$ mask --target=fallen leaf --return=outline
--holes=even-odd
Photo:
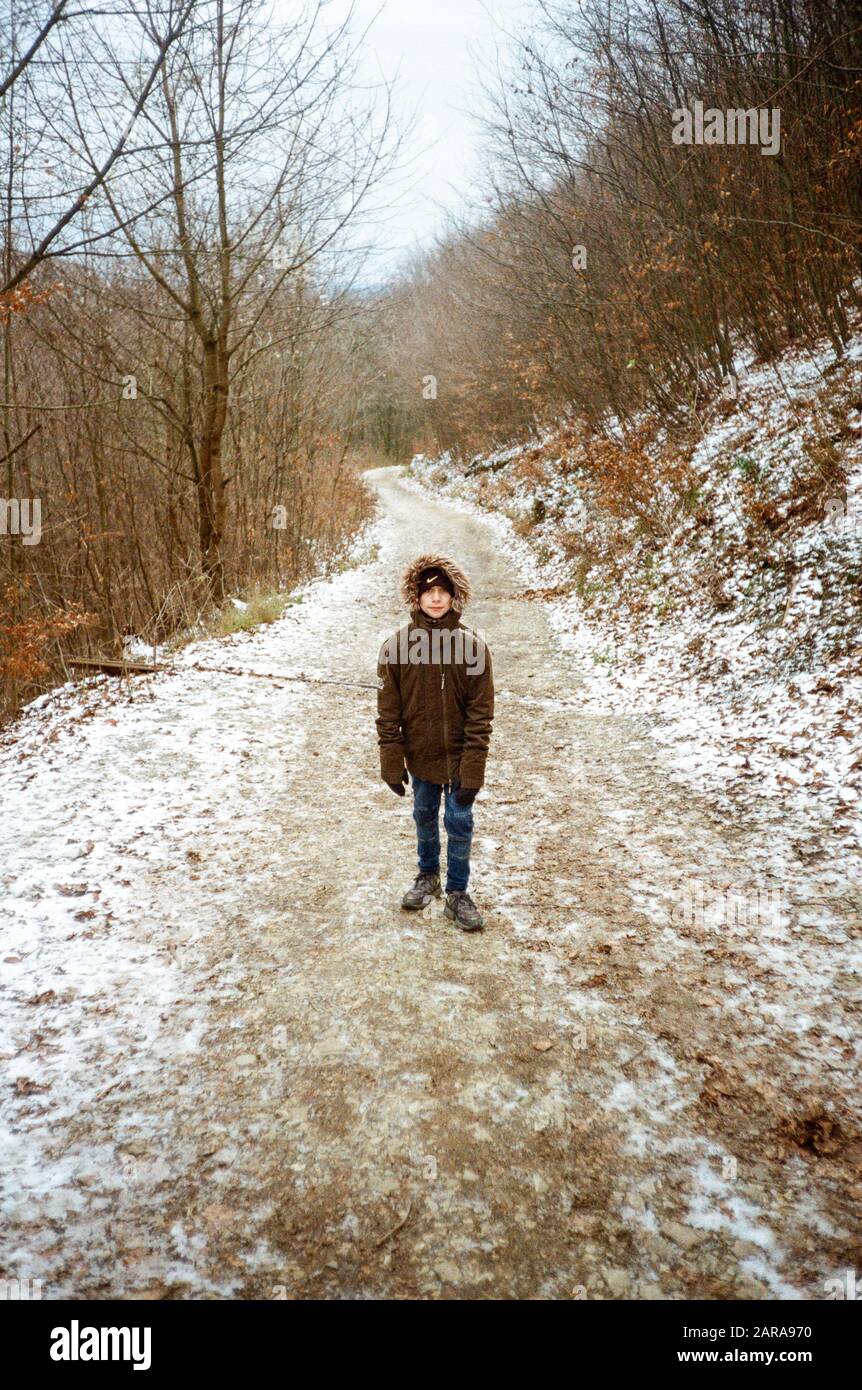
[[[33,1093],[44,1092],[51,1088],[47,1085],[42,1085],[29,1078],[24,1077],[20,1077],[16,1080],[14,1089],[16,1094],[20,1096],[28,1095]]]

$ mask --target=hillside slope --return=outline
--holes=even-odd
[[[862,334],[839,364],[829,348],[788,354],[776,363],[743,372],[737,397],[715,401],[701,412],[696,427],[672,440],[655,425],[624,446],[562,428],[537,441],[460,464],[450,456],[413,458],[407,474],[410,485],[501,520],[506,546],[534,594],[543,598],[559,639],[577,658],[589,702],[651,717],[653,736],[667,743],[680,770],[720,805],[745,807],[755,796],[794,806],[808,828],[799,854],[834,857],[844,874],[859,884],[862,823]]]

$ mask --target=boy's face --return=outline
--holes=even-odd
[[[419,601],[419,605],[423,612],[432,617],[438,618],[444,615],[451,607],[452,597],[446,589],[439,585],[432,585],[421,593]]]

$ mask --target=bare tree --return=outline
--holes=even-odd
[[[291,279],[323,266],[391,163],[392,148],[388,91],[378,109],[357,110],[349,95],[356,48],[350,34],[351,14],[335,30],[325,28],[322,0],[285,26],[275,27],[260,0],[214,1],[198,6],[195,26],[173,45],[161,69],[157,97],[142,114],[148,133],[146,155],[135,170],[104,182],[104,195],[129,247],[154,284],[159,314],[172,315],[183,342],[185,398],[170,420],[181,431],[197,496],[201,560],[215,598],[225,594],[224,546],[230,476],[224,471],[223,446],[237,366],[268,309]],[[142,196],[149,211],[140,216],[133,209]]]
[[[5,256],[0,301],[23,284],[46,258],[76,253],[91,240],[106,234],[104,226],[90,238],[62,239],[96,191],[101,188],[126,151],[135,120],[141,115],[158,79],[170,49],[187,28],[197,0],[167,0],[158,17],[167,19],[147,70],[138,73],[136,84],[127,86],[124,102],[103,112],[100,83],[81,81],[85,65],[94,65],[105,34],[130,14],[127,4],[71,8],[69,0],[58,0],[51,6],[5,0],[0,15],[0,53],[6,55],[8,66],[0,78],[0,118],[9,152],[6,198]],[[74,100],[79,111],[88,91],[91,99],[90,116],[99,114],[100,158],[82,179],[79,151],[69,140],[59,113]],[[67,163],[68,181],[64,187],[44,193],[44,179],[38,192],[29,190],[39,175],[30,176],[28,155],[41,153]],[[140,13],[131,12],[151,38],[156,12],[148,6]],[[43,167],[56,171],[49,161]]]
[[[613,434],[630,429],[647,409],[670,421],[696,421],[699,404],[735,374],[734,354],[743,346],[768,359],[787,343],[827,333],[839,355],[849,339],[849,307],[859,304],[862,216],[859,140],[862,27],[854,0],[659,0],[538,0],[536,28],[512,39],[510,62],[489,84],[487,203],[428,257],[423,273],[413,276],[408,311],[397,316],[402,363],[401,395],[419,433],[430,423],[440,446],[464,450],[512,440],[564,415]],[[750,141],[683,143],[673,139],[674,113],[696,103],[745,116],[780,108],[781,140],[766,156]],[[417,412],[414,382],[436,362],[445,364],[446,382],[432,410]],[[390,296],[392,309],[405,300],[403,285]]]

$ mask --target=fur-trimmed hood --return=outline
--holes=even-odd
[[[445,555],[433,553],[421,555],[411,562],[403,572],[400,593],[403,601],[411,611],[419,606],[418,601],[417,585],[419,574],[426,568],[437,568],[445,570],[453,584],[452,610],[460,614],[472,597],[472,588],[469,580],[464,572],[455,562]]]

